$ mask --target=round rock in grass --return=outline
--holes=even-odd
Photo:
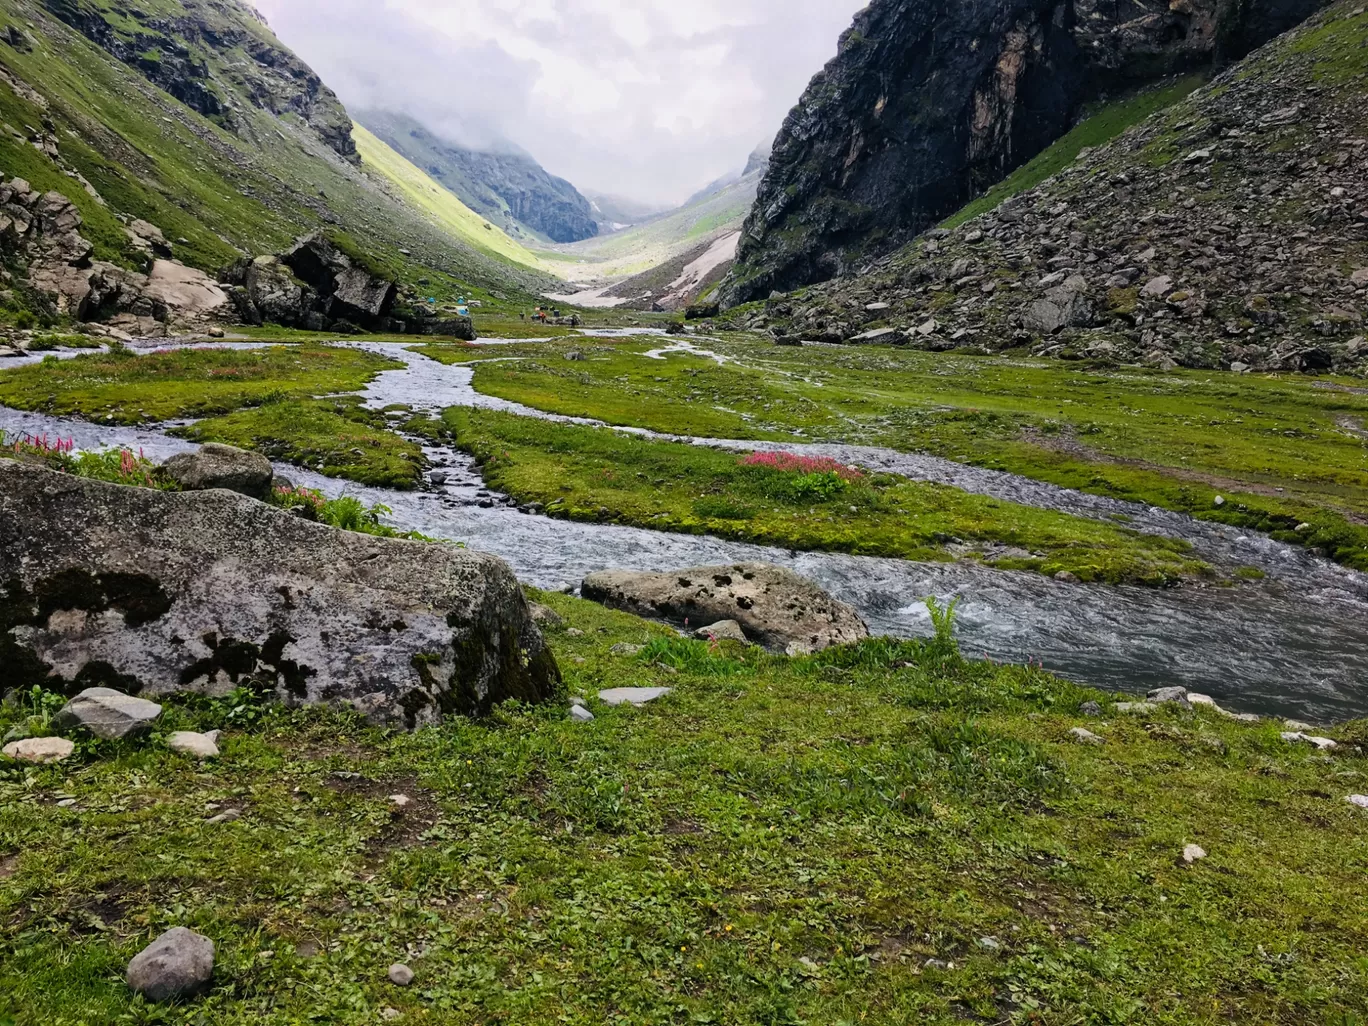
[[[160,717],[163,708],[159,704],[105,688],[92,688],[84,691],[66,704],[56,715],[52,723],[61,730],[80,729],[106,740],[117,740],[144,735],[150,731],[154,722]]]
[[[572,706],[569,713],[569,719],[574,722],[581,723],[593,722],[595,718],[593,714],[586,708],[582,706]]]
[[[162,466],[166,474],[186,491],[202,491],[220,489],[231,491],[264,501],[270,497],[273,485],[274,471],[269,461],[262,455],[219,443],[208,443],[193,453],[177,454]]]
[[[388,971],[388,980],[397,986],[404,987],[411,985],[415,977],[413,970],[406,965],[397,963],[391,966]]]
[[[747,636],[770,650],[792,656],[811,654],[836,645],[853,643],[869,638],[869,629],[853,608],[833,598],[812,582],[782,567],[757,562],[693,568],[670,573],[652,573],[620,570],[595,573],[584,580],[581,594],[588,600],[646,618],[711,623],[733,619]]]
[[[220,752],[214,738],[207,735],[193,732],[175,732],[168,737],[167,744],[168,748],[175,752],[193,757],[202,760],[217,758]]]
[[[710,641],[714,640],[719,641],[729,640],[744,643],[749,642],[740,624],[734,620],[724,620],[707,627],[701,628],[694,632],[694,636],[701,640]]]
[[[75,749],[74,743],[64,738],[30,738],[13,742],[3,748],[3,755],[10,759],[39,765],[55,763],[64,761],[72,755]]]
[[[133,959],[127,970],[127,983],[130,988],[153,1002],[172,1001],[204,993],[211,985],[216,950],[212,941],[186,928],[178,927],[165,933]]]

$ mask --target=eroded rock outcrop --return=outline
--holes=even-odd
[[[132,220],[126,228],[131,242],[138,243],[148,262],[142,272],[93,259],[94,247],[81,233],[84,220],[75,203],[57,191],[39,193],[23,178],[0,181],[0,259],[26,277],[28,287],[43,297],[51,312],[85,322],[100,323],[133,334],[153,337],[220,321],[233,312],[226,293],[211,276],[170,259],[171,247],[159,228],[143,220]]]
[[[756,563],[694,568],[668,573],[606,571],[592,575],[583,582],[582,593],[586,599],[640,616],[692,624],[732,621],[744,631],[744,637],[774,651],[795,655],[812,653],[837,645],[857,642],[869,637],[868,628],[853,608],[837,600],[806,579],[781,567]]]
[[[377,331],[401,334],[442,335],[468,340],[476,339],[473,322],[469,317],[440,318],[425,307],[402,302],[399,284],[360,265],[325,236],[316,234],[303,238],[284,254],[243,260],[222,272],[221,279],[240,318],[250,324],[272,323],[318,331]]]
[[[214,693],[248,683],[271,687],[287,702],[352,704],[377,723],[408,728],[433,723],[448,714],[481,714],[502,700],[544,701],[558,689],[559,672],[509,567],[497,558],[444,546],[374,538],[309,523],[248,498],[222,491],[170,494],[93,482],[10,461],[0,461],[0,661],[3,691],[37,684],[71,693],[95,686],[149,698],[186,689]]]
[[[922,0],[873,0],[842,38],[838,56],[815,78],[786,121],[744,232],[736,266],[722,294],[727,307],[857,270],[875,256],[934,224],[1046,147],[1071,127],[1084,104],[1103,96],[1243,55],[1326,5],[1325,0],[1126,0],[971,0],[953,5]]]
[[[43,5],[58,18],[191,109],[251,139],[252,120],[239,114],[238,103],[280,115],[293,114],[305,121],[328,147],[350,162],[359,163],[348,114],[336,96],[309,67],[277,40],[258,12],[239,0],[186,1],[183,13],[163,7],[148,9],[121,6],[112,11],[75,0],[43,0]]]

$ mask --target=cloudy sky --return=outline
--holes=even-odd
[[[528,150],[550,170],[586,189],[660,203],[678,203],[702,185],[741,165],[754,147],[776,131],[814,72],[835,54],[837,39],[865,0],[255,0],[277,34],[322,76],[351,109],[391,108],[416,116],[435,130],[479,145],[503,137]]]

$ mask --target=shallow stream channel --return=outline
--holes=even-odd
[[[765,561],[792,568],[858,609],[875,632],[904,637],[931,633],[925,598],[960,599],[958,630],[966,655],[1004,661],[1039,660],[1058,673],[1103,688],[1135,693],[1175,684],[1212,695],[1228,709],[1323,722],[1368,716],[1368,577],[1270,539],[1166,511],[1083,494],[1019,477],[933,458],[864,447],[700,440],[695,443],[746,451],[758,448],[819,455],[1011,501],[1097,519],[1125,516],[1136,530],[1187,540],[1201,558],[1221,567],[1259,567],[1267,579],[1230,589],[1193,584],[1169,590],[1062,583],[1040,575],[987,568],[974,562],[922,563],[830,553],[799,553],[736,542],[611,525],[581,524],[522,512],[508,499],[485,489],[477,465],[463,453],[427,446],[429,490],[410,492],[360,486],[287,465],[278,473],[333,498],[345,494],[392,509],[388,523],[501,556],[527,584],[550,590],[573,589],[588,573],[613,568],[661,571],[739,561]],[[543,418],[545,413],[475,392],[472,365],[446,366],[394,344],[350,343],[407,362],[406,369],[382,373],[364,393],[367,406],[378,410],[397,403],[433,413],[454,406],[474,406]],[[24,435],[73,438],[79,448],[125,447],[158,460],[195,447],[157,429],[106,426],[0,408],[0,430],[12,438]]]

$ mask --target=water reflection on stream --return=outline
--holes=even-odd
[[[336,481],[293,467],[278,468],[297,483],[391,507],[393,525],[500,555],[530,584],[551,589],[577,585],[587,573],[610,567],[651,570],[756,559],[789,566],[858,608],[876,632],[908,637],[930,632],[923,598],[961,596],[961,638],[968,653],[1004,660],[1040,659],[1057,672],[1107,688],[1135,692],[1176,684],[1206,692],[1232,708],[1318,721],[1368,715],[1368,578],[1287,545],[1168,512],[1085,495],[1008,475],[924,457],[858,447],[784,444],[781,448],[825,455],[1007,499],[1097,518],[1125,514],[1137,529],[1188,539],[1203,558],[1227,566],[1258,566],[1269,579],[1232,589],[1193,585],[1169,591],[1064,584],[1033,574],[990,570],[973,563],[929,564],[835,554],[790,552],[728,541],[607,525],[578,524],[520,512],[485,488],[471,459],[445,449],[425,449],[443,483],[430,491],[405,493]],[[471,365],[447,366],[406,351],[407,368],[382,374],[364,394],[372,409],[398,403],[429,411],[464,405],[538,416],[545,414],[474,392]],[[125,446],[157,459],[194,447],[153,429],[104,426],[0,409],[0,431],[75,438],[80,447]],[[401,354],[394,344],[352,343],[393,357]],[[712,445],[750,449],[755,443],[709,441]]]

